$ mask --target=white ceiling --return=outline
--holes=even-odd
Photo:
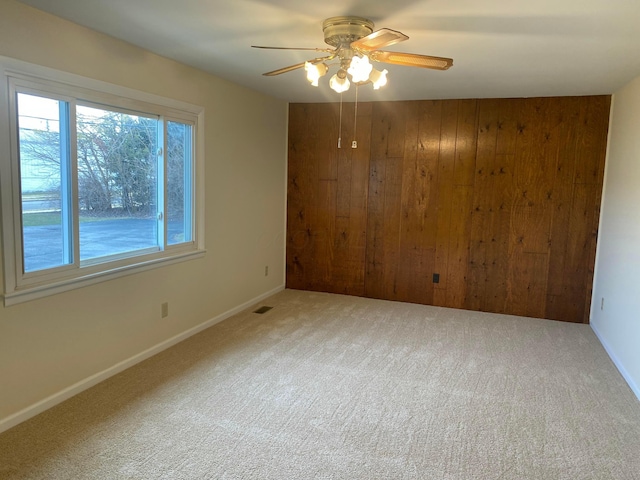
[[[385,100],[579,95],[612,93],[640,74],[640,0],[324,0],[316,1],[284,0],[22,0],[22,2],[245,86],[291,102],[314,102],[335,101],[340,97],[328,88],[328,76],[322,78],[319,88],[310,87],[301,69],[271,78],[260,74],[319,56],[315,52],[303,51],[251,49],[251,45],[298,47],[323,47],[322,21],[329,16],[356,15],[374,20],[377,29],[387,27],[409,35],[409,40],[389,48],[390,50],[454,58],[454,67],[444,71],[389,65],[389,84],[375,93],[369,85],[359,88],[359,100]],[[345,95],[345,101],[353,101],[354,88]]]

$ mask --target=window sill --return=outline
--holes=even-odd
[[[117,278],[185,261],[202,258],[206,255],[206,250],[196,250],[169,256],[171,257],[156,258],[146,261],[89,274],[72,278],[35,286],[22,287],[10,292],[4,294],[4,305],[5,307],[33,300]]]

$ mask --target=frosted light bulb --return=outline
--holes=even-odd
[[[305,70],[307,75],[307,79],[311,85],[317,87],[319,78],[327,73],[328,67],[323,63],[317,64],[313,64],[309,62],[305,62]]]
[[[331,78],[329,84],[331,89],[332,89],[338,93],[346,92],[350,87],[350,83],[346,75],[343,77],[339,76],[339,74],[334,74]]]
[[[353,83],[367,82],[373,67],[370,63],[367,56],[360,57],[354,56],[351,61],[350,68],[346,71],[351,75]]]
[[[387,74],[388,72],[385,68],[382,72],[375,69],[371,73],[369,79],[373,84],[373,88],[376,90],[383,86],[387,84]]]

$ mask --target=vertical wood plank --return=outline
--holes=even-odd
[[[578,136],[578,129],[581,116],[581,99],[576,97],[561,100],[561,117],[557,133],[559,140],[559,144],[553,188],[554,194],[554,200],[550,238],[550,264],[548,276],[548,295],[559,296],[563,294],[565,281],[564,274],[564,266],[568,233],[567,225],[571,216],[572,203],[574,188],[574,180],[576,169],[576,144]],[[558,311],[556,297],[550,302],[547,314],[555,320],[559,316],[553,312]]]
[[[349,252],[350,262],[357,264],[350,271],[351,275],[345,293],[360,295],[365,295],[365,277],[367,238],[368,208],[369,176],[370,172],[372,107],[371,103],[359,104],[358,111],[358,127],[357,136],[358,148],[351,150],[352,157],[351,168],[351,189],[349,227]]]
[[[400,245],[401,206],[402,194],[403,163],[406,138],[406,131],[407,111],[409,107],[409,102],[395,102],[387,109],[389,132],[388,141],[386,147],[385,191],[383,212],[384,220],[384,232],[382,245],[384,270],[383,285],[383,298],[394,300],[398,300],[397,280],[398,270],[401,256]]]
[[[421,261],[420,234],[419,222],[415,217],[415,203],[417,199],[416,191],[419,187],[418,162],[418,144],[420,116],[420,106],[422,102],[406,103],[405,112],[405,133],[404,150],[401,167],[402,171],[399,225],[399,240],[398,244],[399,254],[398,263],[395,273],[395,290],[394,299],[402,301],[410,301],[412,288],[417,286],[420,282],[420,276],[422,269]]]
[[[468,281],[468,289],[465,301],[465,308],[476,310],[485,310],[489,276],[491,268],[488,249],[493,237],[493,193],[496,185],[496,171],[495,167],[499,117],[499,100],[478,100],[478,124],[475,169],[473,207],[471,214],[471,224]]]
[[[315,134],[317,130],[319,118],[316,105],[299,105],[291,104],[289,112],[288,171],[288,185],[286,277],[286,285],[290,288],[308,288],[310,279],[313,275],[313,257],[312,226],[316,201],[317,176],[315,172],[315,147],[316,141]]]
[[[397,299],[405,301],[431,304],[433,300],[433,288],[432,277],[434,270],[437,220],[436,189],[437,166],[439,149],[441,113],[441,102],[424,101],[412,103],[407,110],[407,131],[403,164],[401,232],[400,245],[401,256],[397,272]]]
[[[480,309],[485,311],[496,312],[506,312],[508,307],[507,298],[507,284],[509,268],[509,251],[511,216],[511,207],[514,202],[515,191],[514,184],[515,180],[516,150],[518,135],[518,117],[523,108],[524,99],[500,99],[497,106],[498,110],[497,127],[494,162],[491,169],[491,191],[483,194],[484,209],[488,215],[490,227],[482,227],[491,233],[485,239],[486,287],[481,300]]]
[[[373,106],[372,121],[370,176],[369,186],[365,283],[365,295],[375,298],[394,298],[395,275],[397,263],[400,207],[401,160],[404,149],[404,123],[402,119],[402,105],[390,103],[378,103]]]
[[[441,122],[436,185],[436,204],[438,204],[436,226],[436,243],[434,273],[440,274],[440,282],[434,286],[434,304],[440,306],[448,306],[447,299],[447,291],[449,274],[450,242],[450,232],[454,195],[454,174],[456,146],[456,138],[458,134],[458,115],[460,102],[456,100],[447,100],[442,102],[441,111]]]

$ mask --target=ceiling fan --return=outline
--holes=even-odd
[[[375,90],[387,83],[387,69],[381,71],[374,69],[370,61],[391,64],[442,70],[446,70],[453,65],[453,60],[448,58],[380,50],[380,49],[406,40],[410,38],[400,32],[384,28],[373,32],[374,24],[371,20],[355,16],[336,16],[323,21],[324,42],[334,48],[304,48],[282,47],[252,46],[254,48],[287,50],[308,50],[328,53],[329,55],[320,57],[265,73],[264,76],[275,76],[305,67],[308,81],[314,86],[318,86],[318,80],[327,73],[332,63],[326,63],[335,60],[340,70],[330,78],[330,88],[339,93],[348,90],[351,82],[357,85],[372,83]]]

